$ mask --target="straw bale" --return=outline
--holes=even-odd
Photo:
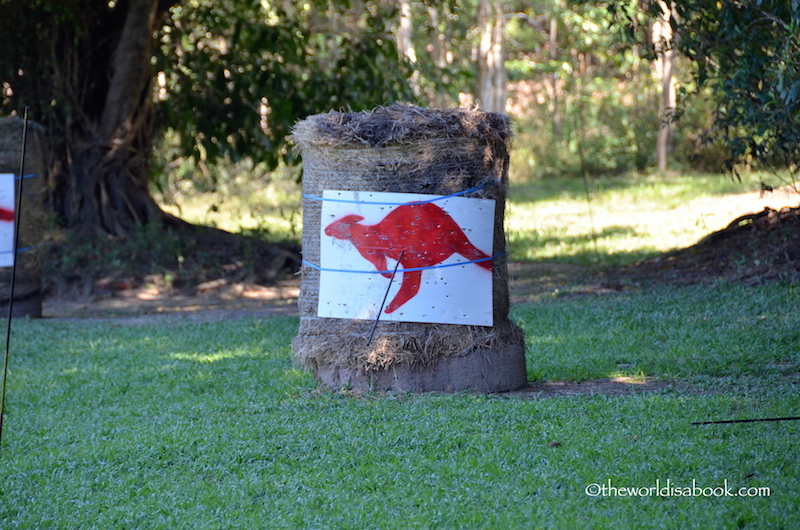
[[[29,120],[24,169],[26,175],[35,175],[35,177],[16,181],[17,190],[22,181],[22,193],[18,248],[26,250],[17,254],[17,270],[14,289],[14,316],[42,317],[42,280],[43,250],[40,245],[45,228],[44,195],[47,167],[47,145],[43,126]],[[18,117],[0,118],[0,173],[18,174],[22,147],[23,120]],[[7,311],[11,286],[11,267],[0,268],[0,310]]]
[[[493,261],[493,307],[494,323],[493,327],[380,321],[371,344],[366,345],[374,321],[325,318],[316,317],[320,272],[304,264],[299,304],[301,321],[299,333],[293,342],[296,361],[309,368],[336,367],[363,370],[380,369],[399,364],[433,366],[439,358],[463,356],[475,351],[498,350],[510,345],[522,347],[525,339],[522,330],[509,320],[508,277],[503,223],[508,171],[508,146],[511,136],[508,120],[504,115],[472,109],[428,109],[405,105],[393,105],[359,113],[334,112],[312,116],[298,123],[293,131],[293,139],[303,159],[304,172],[303,181],[304,195],[320,196],[325,189],[446,195],[489,184],[468,196],[495,200],[494,242],[493,255],[502,254]],[[303,259],[319,264],[321,201],[304,198]]]

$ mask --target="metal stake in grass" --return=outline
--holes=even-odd
[[[19,170],[19,185],[17,188],[15,214],[15,225],[12,252],[14,257],[12,267],[8,308],[7,330],[5,348],[0,396],[0,450],[2,450],[2,440],[3,424],[6,388],[9,360],[12,315],[13,307],[15,281],[17,266],[16,254],[18,246],[20,219],[20,210],[23,184],[24,180],[24,165],[26,150],[28,115],[29,107],[24,108],[22,143]]]
[[[368,339],[367,346],[369,346],[372,340],[378,324],[380,316],[383,311],[392,283],[402,259],[405,251],[401,251],[395,266],[384,296],[370,334]]]
[[[762,422],[792,421],[800,420],[800,417],[784,417],[782,418],[774,418],[752,419],[730,420],[704,421],[692,422],[692,425],[721,424],[743,423]]]

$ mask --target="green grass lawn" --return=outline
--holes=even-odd
[[[800,286],[786,283],[749,287],[721,284],[632,290],[600,296],[547,297],[513,307],[512,316],[526,331],[530,380],[583,380],[620,376],[657,378],[669,384],[660,391],[623,396],[594,396],[529,399],[498,395],[358,394],[318,390],[311,375],[292,365],[289,343],[297,331],[298,319],[285,317],[200,324],[172,318],[153,325],[120,325],[111,320],[23,320],[14,322],[5,429],[0,457],[0,529],[297,529],[672,528],[800,528],[800,421],[696,426],[693,421],[800,416]],[[622,263],[685,243],[709,231],[710,218],[723,227],[731,218],[713,205],[741,189],[722,177],[703,182],[679,178],[595,181],[590,215],[580,181],[516,183],[510,190],[508,228],[513,260]],[[710,209],[701,228],[690,204]],[[608,495],[587,495],[603,485]]]
[[[514,318],[527,329],[529,374],[536,379],[584,379],[622,375],[647,375],[673,382],[673,386],[652,394],[536,399],[470,395],[352,395],[317,391],[311,376],[291,364],[289,345],[298,321],[287,317],[202,324],[125,326],[89,321],[19,321],[14,324],[7,420],[0,463],[0,528],[130,529],[305,528],[797,528],[800,522],[799,422],[692,426],[691,421],[800,416],[797,372],[800,367],[800,292],[791,284],[749,288],[721,285],[544,301],[514,308]],[[669,479],[672,488],[730,488],[769,488],[769,497],[671,496],[587,496],[586,489],[594,484],[639,488],[664,487]]]

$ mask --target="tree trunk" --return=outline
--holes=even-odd
[[[109,81],[102,112],[93,126],[86,146],[76,153],[74,178],[77,224],[82,232],[88,233],[100,229],[114,235],[124,235],[134,226],[163,216],[149,192],[148,158],[151,150],[153,109],[151,89],[153,75],[150,61],[152,56],[159,0],[129,0],[124,22],[115,47],[112,52],[108,71]]]
[[[399,4],[400,8],[400,15],[398,27],[396,35],[399,55],[413,64],[417,62],[416,51],[412,42],[413,32],[413,25],[411,15],[410,0],[400,0]]]
[[[503,2],[499,0],[480,0],[478,11],[478,24],[481,34],[481,38],[477,53],[479,73],[477,96],[484,111],[505,113],[508,80],[505,65],[504,35],[505,21],[503,14]]]
[[[659,113],[659,131],[656,149],[657,168],[661,172],[665,172],[668,167],[668,157],[670,149],[670,141],[673,127],[672,118],[676,104],[676,89],[674,77],[674,69],[677,56],[673,41],[674,37],[670,20],[676,16],[674,5],[659,0],[662,16],[653,25],[653,42],[656,49],[657,58],[654,64],[654,73],[661,86],[662,92],[661,103]]]
[[[413,23],[411,15],[411,5],[409,0],[400,0],[399,4],[400,10],[400,17],[396,36],[398,51],[398,55],[413,65],[416,65],[417,61],[416,50],[413,43]],[[414,69],[411,77],[409,83],[415,95],[419,97],[421,93],[420,84],[420,74],[418,69],[414,66]]]
[[[60,5],[54,0],[32,9],[27,1],[22,7],[15,3],[0,16],[5,33],[20,41],[33,27],[53,28],[46,39],[35,39],[22,64],[30,65],[17,73],[14,97],[20,102],[33,102],[36,107],[33,116],[46,124],[50,158],[46,161],[47,171],[41,172],[46,184],[49,206],[63,224],[83,237],[98,235],[127,236],[136,225],[155,223],[159,227],[175,229],[198,241],[197,247],[229,248],[243,237],[219,230],[191,225],[161,211],[150,193],[148,162],[154,142],[154,71],[151,63],[157,43],[154,37],[163,17],[178,0],[118,0],[114,2],[62,2],[66,23],[55,25],[49,5]],[[281,250],[276,244],[263,243],[260,275],[274,279],[282,271],[296,269],[296,249]],[[22,26],[26,30],[14,35],[15,26]]]
[[[432,106],[441,108],[445,108],[451,105],[452,100],[445,87],[450,84],[450,73],[445,72],[447,68],[452,61],[448,58],[449,54],[446,32],[441,30],[441,25],[446,25],[447,16],[440,17],[439,11],[440,7],[435,6],[428,6],[429,40],[428,50],[431,58],[435,66],[440,69],[441,74],[440,83],[435,92],[429,95],[430,101]]]
[[[557,70],[553,69],[553,71],[550,75],[550,80],[552,93],[551,98],[551,106],[553,129],[553,134],[555,138],[560,138],[562,129],[559,99],[559,77]],[[549,39],[549,53],[551,62],[555,63],[558,57],[557,40],[558,21],[555,17],[550,20]]]

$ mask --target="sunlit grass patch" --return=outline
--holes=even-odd
[[[738,182],[725,175],[706,176],[622,177],[594,180],[589,183],[588,195],[583,181],[578,180],[558,182],[534,181],[512,184],[509,191],[506,228],[512,260],[560,260],[578,263],[624,264],[667,251],[690,246],[710,233],[723,228],[739,216],[761,210],[766,206],[777,207],[799,203],[800,197],[783,191],[762,197],[752,191],[757,188],[752,181]]]
[[[667,251],[692,245],[707,234],[722,228],[739,216],[761,210],[765,206],[778,207],[798,204],[798,196],[781,191],[759,197],[756,193],[762,180],[775,180],[770,175],[746,174],[740,182],[728,175],[644,174],[597,178],[528,180],[512,172],[514,177],[508,190],[506,229],[511,259],[519,261],[556,260],[578,263],[626,264]],[[302,230],[301,189],[296,168],[281,167],[270,173],[257,164],[244,163],[215,166],[216,184],[203,187],[189,180],[176,181],[166,192],[157,194],[164,209],[192,223],[213,226],[235,233],[243,232],[270,240],[299,240]]]
[[[162,208],[192,224],[216,227],[234,233],[244,233],[270,240],[299,240],[302,230],[301,189],[296,168],[281,167],[273,171],[265,171],[261,166],[243,163],[217,169],[225,175],[210,189],[199,189],[192,180],[179,180],[171,186],[168,192],[157,192],[156,197]]]

